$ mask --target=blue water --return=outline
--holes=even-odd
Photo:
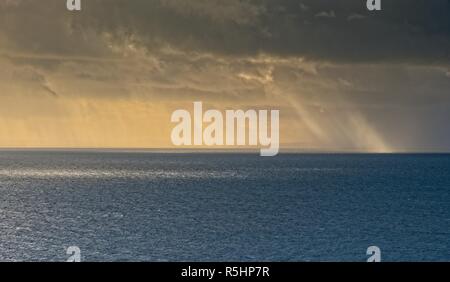
[[[0,155],[0,261],[65,261],[68,257],[65,251],[68,246],[79,246],[83,261],[366,261],[366,248],[373,245],[380,247],[383,261],[450,261],[450,155],[339,155],[327,154],[283,155],[273,158],[265,158],[250,154],[180,154],[129,152],[84,152],[2,151]]]

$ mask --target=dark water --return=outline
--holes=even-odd
[[[383,261],[450,261],[450,155],[282,155],[275,158],[261,158],[256,155],[131,153],[67,152],[18,152],[0,151],[0,261],[42,260],[63,261],[67,259],[66,248],[73,245],[80,247],[83,260],[94,261],[192,261],[366,261],[366,248],[373,245],[380,247]]]

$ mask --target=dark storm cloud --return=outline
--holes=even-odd
[[[158,44],[167,44],[189,51],[209,52],[230,55],[253,55],[261,52],[281,56],[300,56],[317,60],[357,62],[398,62],[436,64],[447,64],[450,60],[450,2],[446,0],[409,0],[383,1],[383,12],[368,12],[364,0],[331,1],[327,0],[232,1],[226,0],[189,1],[183,0],[155,1],[139,1],[102,0],[89,5],[86,9],[85,15],[98,30],[109,30],[132,36],[137,40],[151,48]]]
[[[338,62],[380,62],[448,65],[450,58],[450,0],[408,0],[382,1],[383,11],[367,12],[365,0],[332,1],[328,0],[176,0],[83,0],[83,9],[79,14],[65,11],[65,1],[61,0],[8,0],[0,6],[0,21],[3,30],[13,42],[8,43],[35,51],[68,54],[85,54],[92,55],[105,54],[97,35],[107,33],[118,41],[126,40],[141,44],[151,51],[166,45],[187,52],[202,52],[224,55],[241,56],[262,53],[279,56],[300,56],[308,59]]]

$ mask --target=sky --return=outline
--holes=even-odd
[[[172,147],[170,134],[174,124],[170,122],[171,113],[178,109],[192,109],[192,102],[202,101],[206,109],[280,109],[280,147],[307,151],[420,152],[450,151],[450,0],[408,0],[382,1],[382,11],[367,11],[365,0],[91,0],[82,0],[82,12],[67,12],[65,0],[0,0],[0,147],[141,148]]]

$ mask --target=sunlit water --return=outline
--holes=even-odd
[[[67,259],[66,247],[77,246],[81,249],[82,260],[95,261],[284,261],[366,261],[366,248],[373,245],[380,247],[384,261],[450,261],[450,155],[283,155],[273,158],[264,158],[250,154],[187,154],[141,153],[2,151],[0,157],[0,261],[63,261]]]

